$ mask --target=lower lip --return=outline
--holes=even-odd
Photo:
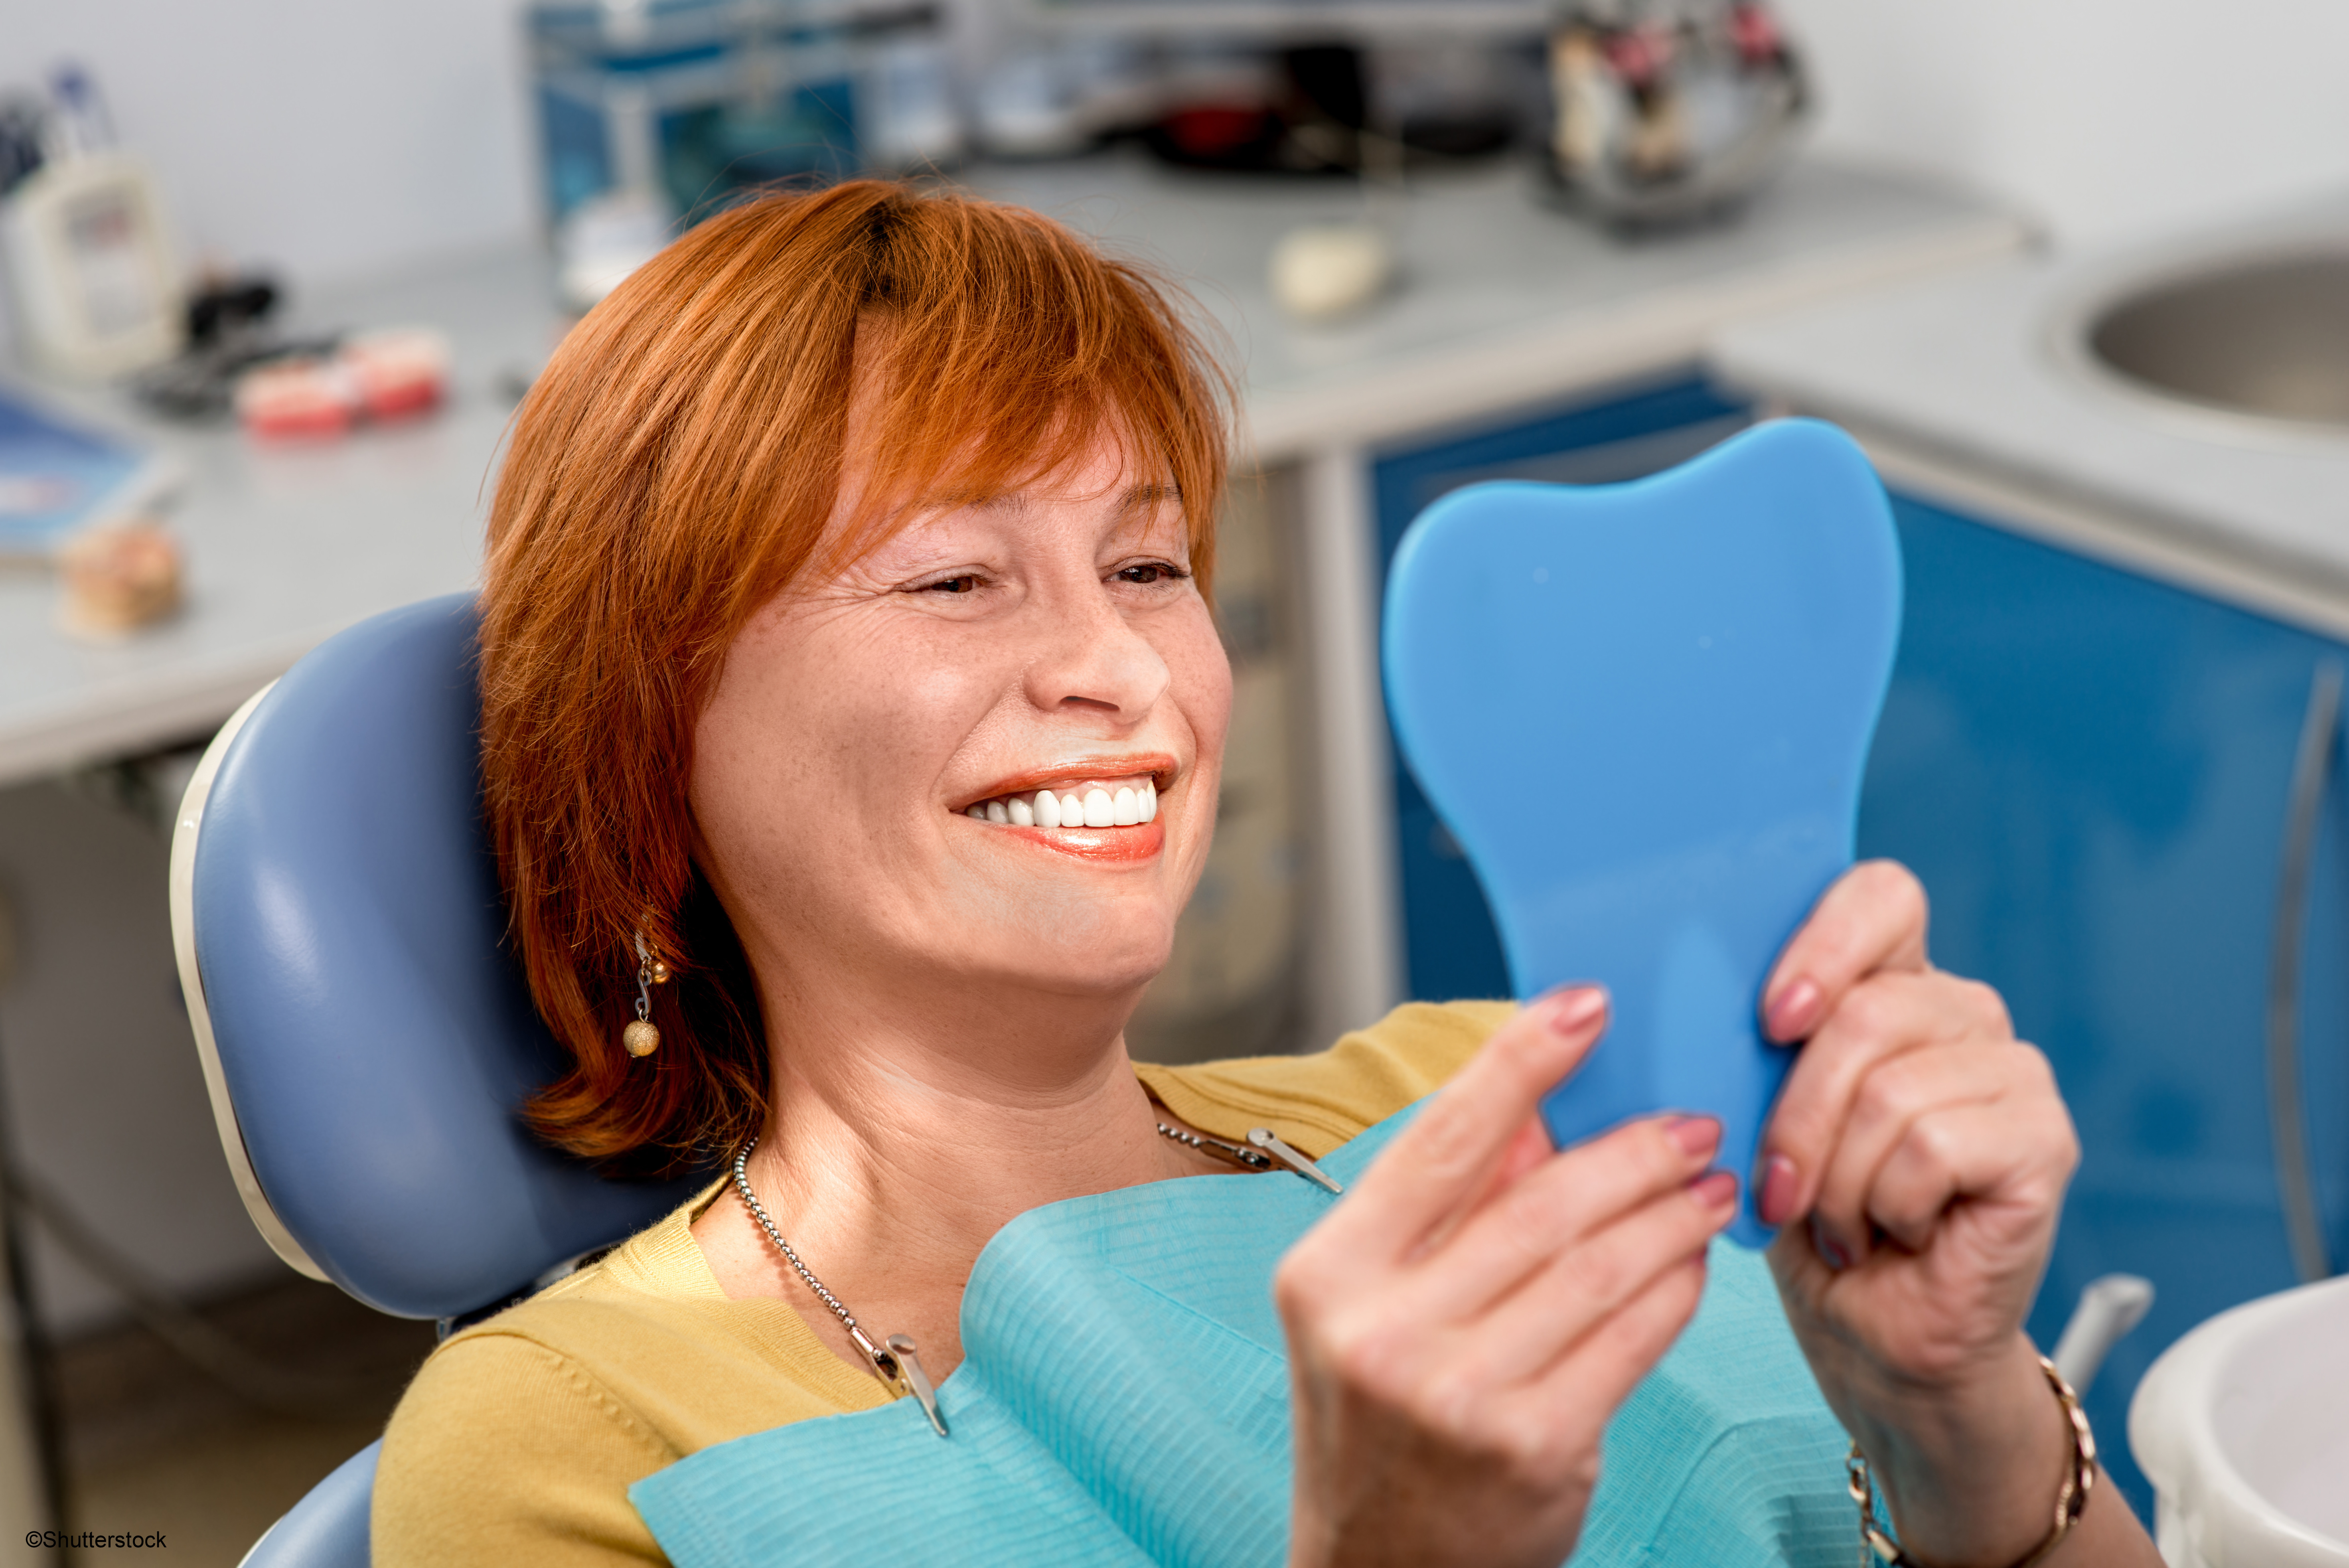
[[[998,826],[992,830],[1067,857],[1093,862],[1134,863],[1153,859],[1162,852],[1166,836],[1163,821],[1156,820],[1131,826],[1102,829],[1054,829]]]

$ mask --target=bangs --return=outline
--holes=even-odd
[[[1224,489],[1234,390],[1217,361],[1200,351],[1201,327],[1144,273],[1101,254],[1058,225],[1021,209],[912,202],[873,222],[852,361],[866,403],[859,441],[874,500],[840,549],[850,557],[890,536],[920,507],[984,502],[1071,469],[1104,439],[1123,450],[1128,481],[1182,504],[1192,567],[1203,591],[1212,583],[1214,516]]]

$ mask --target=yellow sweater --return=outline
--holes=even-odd
[[[704,1448],[797,1420],[874,1407],[892,1397],[883,1383],[829,1351],[786,1301],[726,1297],[688,1227],[722,1189],[716,1184],[594,1265],[441,1345],[419,1370],[388,1428],[374,1491],[371,1545],[376,1568],[497,1564],[603,1568],[666,1562],[625,1494],[633,1483]],[[1507,1003],[1409,1004],[1318,1055],[1241,1060],[1179,1069],[1137,1065],[1137,1075],[1172,1111],[1201,1130],[1236,1140],[1260,1125],[1317,1158],[1445,1083],[1513,1011]]]

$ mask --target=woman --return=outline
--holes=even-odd
[[[623,1168],[749,1152],[678,1213],[534,1299],[449,1341],[421,1371],[387,1434],[374,1520],[378,1563],[659,1561],[627,1488],[727,1438],[921,1395],[961,1361],[959,1303],[979,1251],[1009,1221],[1044,1204],[1232,1168],[1217,1149],[1261,1125],[1313,1158],[1441,1089],[1282,1263],[1275,1286],[1296,1385],[1291,1563],[1560,1563],[1575,1547],[1599,1477],[1601,1430],[1694,1313],[1739,1181],[1710,1168],[1720,1128],[1706,1117],[1651,1117],[1556,1154],[1535,1109],[1604,1029],[1604,995],[1569,988],[1526,1006],[1409,1007],[1321,1055],[1164,1070],[1131,1064],[1121,1031],[1168,949],[1209,843],[1231,683],[1206,598],[1225,468],[1226,389],[1166,293],[1035,214],[867,182],[754,202],[704,223],[632,278],[568,338],[520,415],[492,517],[481,645],[487,805],[534,996],[574,1064],[531,1112],[552,1142]],[[1915,1562],[1966,1564],[2082,1563],[2156,1561],[2125,1504],[2101,1488],[2064,1532],[2053,1524],[2076,1469],[2072,1430],[2022,1331],[2076,1148],[2044,1060],[2013,1039],[1999,999],[1927,963],[1923,896],[1905,872],[1877,864],[1839,881],[1785,950],[1762,1000],[1769,1034],[1800,1049],[1754,1177],[1785,1315],[1833,1413],[1857,1439]]]

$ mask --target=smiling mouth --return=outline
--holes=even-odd
[[[1157,799],[1154,778],[1146,774],[1136,780],[1086,781],[1066,786],[991,797],[967,806],[966,816],[1000,826],[1050,829],[1131,827],[1153,823],[1156,817]]]
[[[960,815],[979,823],[1009,843],[1020,843],[1090,861],[1142,862],[1155,858],[1165,844],[1165,826],[1159,818],[1159,783],[1173,781],[1176,764],[1171,756],[1105,758],[1003,781],[988,795],[960,806]]]

